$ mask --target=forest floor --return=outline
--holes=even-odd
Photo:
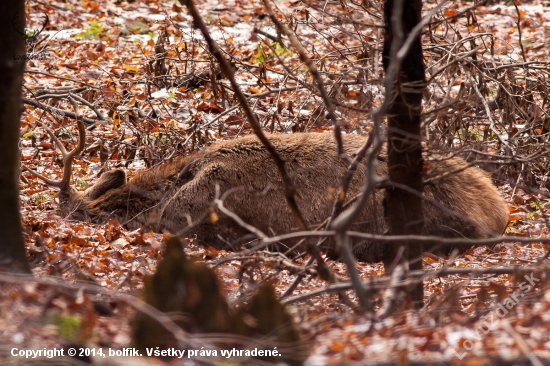
[[[24,96],[32,100],[44,90],[59,93],[66,87],[87,87],[82,94],[105,118],[86,107],[85,117],[96,120],[93,129],[88,129],[85,152],[74,160],[72,184],[81,190],[93,185],[102,172],[120,166],[130,175],[176,155],[189,153],[213,142],[252,133],[242,114],[227,110],[236,103],[213,91],[208,71],[214,67],[197,30],[193,30],[186,9],[173,1],[68,0],[44,2],[28,1],[27,29],[40,29],[47,13],[46,41],[30,43],[30,55],[24,80]],[[550,268],[548,260],[540,261],[550,247],[535,240],[549,235],[546,155],[535,161],[519,162],[519,171],[491,169],[510,210],[510,223],[506,233],[534,239],[529,245],[509,242],[471,249],[461,255],[450,258],[425,255],[424,269],[512,267],[534,268],[533,272],[477,275],[465,274],[427,277],[424,281],[426,307],[417,311],[397,310],[382,319],[372,320],[358,313],[336,292],[322,291],[328,284],[311,273],[301,282],[286,300],[286,308],[311,351],[306,365],[375,364],[418,364],[431,361],[452,364],[524,364],[550,361]],[[139,297],[144,278],[155,273],[167,234],[125,229],[116,219],[100,225],[68,220],[56,215],[57,191],[25,171],[21,180],[22,216],[34,279],[0,274],[0,357],[2,364],[53,364],[57,359],[12,357],[13,350],[43,350],[78,345],[105,350],[130,348],[132,319],[136,312],[126,294]],[[477,52],[457,49],[474,41],[479,59],[490,57],[495,66],[538,61],[531,69],[510,67],[506,78],[519,96],[531,87],[529,76],[546,85],[550,45],[550,13],[544,1],[531,1],[527,6],[493,3],[473,8],[471,2],[449,2],[437,15],[448,21],[432,25],[435,37],[423,36],[428,74],[432,79],[424,109],[432,111],[445,95],[463,99],[461,88],[469,82],[470,70],[459,61]],[[295,52],[261,33],[277,36],[260,1],[253,0],[199,1],[197,5],[214,37],[237,65],[237,78],[267,131],[285,133],[300,131],[332,132],[324,123],[320,99],[286,73],[291,68],[302,81],[309,80]],[[346,133],[368,134],[372,123],[370,113],[383,99],[381,55],[381,13],[375,1],[366,13],[353,3],[282,0],[276,6],[293,23],[311,55],[325,60],[317,64],[329,81],[351,81],[333,94],[343,103],[354,108],[338,108]],[[215,269],[231,307],[240,307],[263,280],[270,279],[281,296],[296,279],[296,269],[305,266],[307,259],[282,260],[280,256],[263,254],[241,257],[235,253],[196,246],[189,238],[185,254]],[[32,168],[49,177],[62,177],[59,153],[42,126],[65,132],[64,142],[75,146],[74,119],[26,104],[21,122],[21,168]],[[465,130],[447,128],[457,109],[438,114],[428,124],[433,142],[452,147],[471,148],[493,153],[502,148],[488,132],[488,118],[481,106],[481,118],[465,112],[463,120],[478,120]],[[529,100],[537,117],[527,121],[517,103],[514,126],[497,127],[509,135],[538,134],[534,144],[545,144],[545,99],[537,95]],[[80,359],[95,364],[163,364],[168,361],[126,357],[96,357]],[[383,264],[356,263],[360,276],[365,280],[384,276]],[[447,45],[447,63],[458,59],[453,69],[430,53],[438,44]],[[353,65],[364,65],[369,74],[365,84],[355,82]],[[345,265],[326,258],[331,269],[342,278],[349,277]],[[48,105],[71,112],[71,104],[59,97]],[[188,358],[170,362],[189,365],[200,362]],[[205,81],[187,77],[206,71]],[[352,303],[357,299],[352,291],[345,292]],[[356,61],[365,54],[375,62]],[[169,39],[159,42],[161,32],[166,31]],[[375,306],[380,307],[384,296],[378,294]],[[491,110],[501,121],[505,112]],[[162,64],[155,55],[166,51]],[[426,2],[424,14],[435,6]],[[473,136],[473,140],[461,140],[466,133]],[[231,363],[212,358],[211,363]],[[166,67],[159,75],[154,67]],[[481,37],[489,34],[494,44]],[[280,93],[265,93],[280,87]]]

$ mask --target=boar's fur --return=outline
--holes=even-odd
[[[217,248],[228,248],[250,239],[250,234],[231,219],[221,214],[214,224],[208,217],[211,203],[215,197],[215,186],[219,185],[221,194],[231,189],[224,202],[225,206],[244,220],[269,235],[286,233],[296,229],[296,223],[285,201],[280,175],[271,157],[256,137],[252,135],[212,145],[197,154],[175,159],[139,173],[127,183],[124,171],[116,170],[105,173],[95,185],[84,192],[78,192],[73,188],[60,192],[60,203],[62,214],[74,219],[101,223],[115,217],[130,228],[147,227],[157,231],[167,230],[175,234],[197,220],[203,220],[186,235],[195,235],[199,243]],[[507,224],[507,207],[502,197],[485,173],[475,167],[467,167],[467,163],[458,157],[428,162],[423,194],[449,209],[444,210],[428,201],[424,202],[425,234],[450,238],[485,238],[502,234]],[[329,197],[330,188],[336,188],[347,167],[337,156],[334,138],[331,134],[305,133],[270,135],[271,142],[286,162],[286,167],[297,189],[296,199],[307,223],[312,228],[325,220],[331,214],[333,197]],[[367,204],[358,220],[350,229],[367,233],[383,234],[386,230],[383,215],[383,190],[379,189]],[[372,262],[382,260],[383,243],[355,242],[353,251],[358,260]],[[351,157],[365,141],[365,136],[347,135],[343,139],[346,153]],[[365,170],[362,164],[350,185],[348,198],[359,194],[364,180]],[[380,154],[377,173],[385,176],[387,169],[384,154]],[[282,243],[278,249],[282,250],[294,243]],[[331,241],[327,240],[326,245],[331,246]]]

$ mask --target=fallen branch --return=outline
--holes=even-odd
[[[63,110],[50,106],[41,103],[34,100],[28,98],[22,97],[22,101],[24,104],[31,105],[37,108],[43,109],[51,113],[56,116],[61,116],[61,117],[65,116],[76,120],[78,116],[74,113],[69,111]],[[93,125],[98,121],[93,119],[82,117],[83,122],[87,125]]]
[[[519,275],[524,273],[528,273],[540,270],[538,267],[524,267],[515,266],[511,267],[479,268],[444,268],[433,270],[409,271],[407,279],[400,281],[395,281],[389,284],[393,280],[388,277],[384,277],[363,281],[363,286],[369,291],[382,290],[386,290],[393,287],[400,288],[413,285],[422,282],[427,278],[436,276],[438,277],[448,275],[470,275],[471,277],[482,275],[500,275],[504,274],[515,275]],[[340,292],[354,289],[353,284],[349,281],[329,285],[322,289],[312,291],[288,298],[280,300],[283,304],[288,304],[297,302],[326,293]]]

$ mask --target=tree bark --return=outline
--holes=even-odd
[[[388,172],[390,181],[407,186],[418,192],[422,192],[422,173],[423,163],[421,145],[420,122],[421,102],[425,84],[425,73],[420,36],[411,46],[400,67],[392,97],[392,102],[387,109],[388,127]],[[402,189],[390,187],[386,189],[385,204],[386,221],[390,235],[421,235],[423,231],[422,199],[418,196]],[[403,33],[403,37],[396,37],[392,28],[392,18],[397,1],[386,0],[384,8],[385,32],[383,59],[384,68],[387,72],[390,61],[390,49],[395,39],[402,44],[414,27],[421,21],[422,0],[402,0],[403,6],[402,16],[393,20],[400,22]],[[391,273],[395,265],[409,260],[409,269],[422,269],[422,244],[408,244],[405,240],[400,242],[388,245],[385,249],[384,265],[387,274]],[[421,307],[423,303],[423,289],[421,284],[413,288],[411,294],[416,307]]]
[[[21,97],[23,73],[25,65],[25,5],[24,0],[13,0],[4,2],[0,14],[0,87],[0,144],[2,151],[0,155],[0,270],[31,272],[26,255],[22,233],[19,206],[19,151],[18,147],[21,110]]]

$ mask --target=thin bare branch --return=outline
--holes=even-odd
[[[217,60],[223,73],[229,80],[235,94],[236,98],[243,109],[248,120],[255,134],[273,158],[282,178],[284,189],[285,198],[291,211],[299,226],[303,230],[307,230],[307,224],[302,215],[295,200],[295,195],[296,189],[285,167],[285,162],[278,153],[273,145],[265,135],[262,130],[257,118],[250,107],[247,100],[235,78],[233,69],[222,54],[217,44],[211,36],[207,27],[194,4],[193,0],[186,0],[182,2],[187,7],[192,18],[194,26],[200,30],[212,54]],[[319,272],[325,279],[330,281],[332,276],[330,271],[317,251],[310,254],[315,257],[320,268]],[[311,246],[307,247],[312,249]]]
[[[40,179],[44,180],[48,184],[56,187],[63,191],[68,191],[70,187],[70,180],[72,173],[72,164],[75,156],[76,156],[82,152],[85,146],[86,137],[84,124],[81,116],[78,111],[78,106],[71,93],[69,91],[68,98],[74,108],[78,131],[78,139],[77,146],[69,152],[55,134],[49,127],[45,126],[44,127],[61,152],[63,160],[64,166],[62,179],[57,181],[49,179],[29,168],[25,169]]]

